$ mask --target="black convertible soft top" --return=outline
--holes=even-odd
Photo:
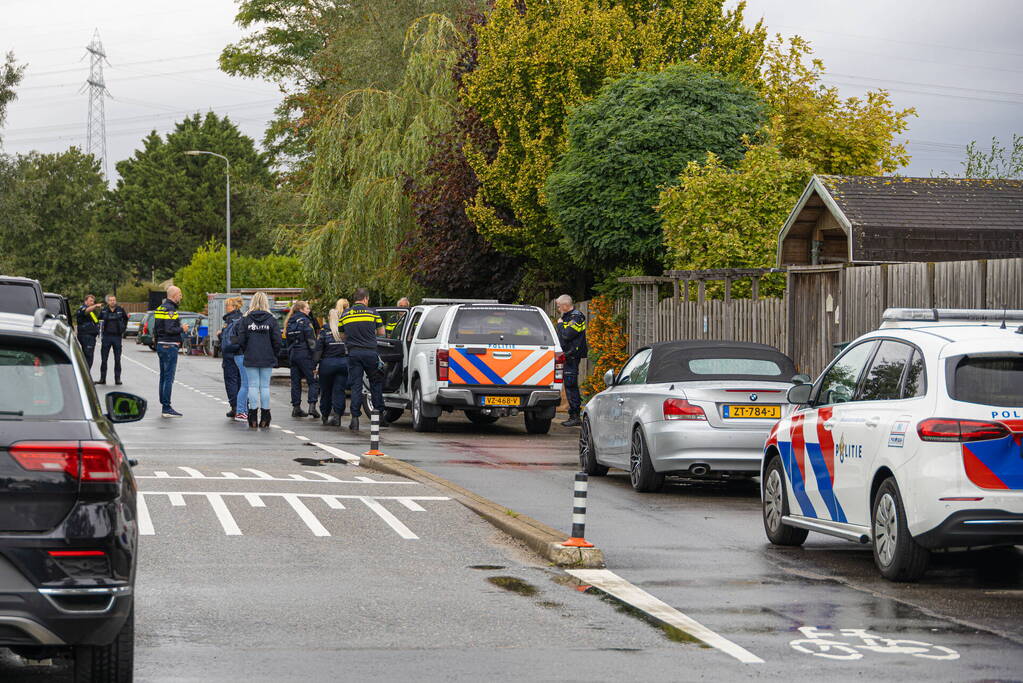
[[[651,362],[646,380],[648,384],[671,382],[715,380],[722,379],[730,380],[789,381],[797,373],[793,361],[775,347],[763,344],[722,340],[688,340],[658,343],[651,345]],[[713,374],[695,373],[691,371],[689,361],[696,359],[725,359],[729,358],[770,361],[781,370],[776,374]]]

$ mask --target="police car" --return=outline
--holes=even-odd
[[[924,309],[887,309],[880,329],[857,338],[832,362],[815,383],[792,387],[787,398],[801,407],[776,423],[767,441],[761,470],[764,528],[771,543],[800,546],[812,530],[864,544],[872,542],[875,562],[882,575],[893,581],[915,581],[925,572],[931,549],[1023,544],[1023,311]]]

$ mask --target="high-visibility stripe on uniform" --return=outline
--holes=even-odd
[[[99,319],[96,315],[94,311],[89,311],[89,315],[94,323],[99,323]]]

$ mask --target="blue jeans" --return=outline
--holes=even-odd
[[[177,365],[179,347],[175,345],[165,344],[157,344],[156,351],[158,356],[160,372],[159,387],[159,399],[163,409],[167,409],[171,408],[171,396]]]
[[[240,375],[239,387],[234,405],[237,412],[245,413],[247,409],[248,385],[248,376],[247,371],[244,365],[244,356],[240,354],[236,354],[233,358]]]
[[[270,410],[270,380],[272,372],[272,368],[261,368],[245,367],[248,383],[248,399],[249,409],[252,410],[259,408],[266,410]]]

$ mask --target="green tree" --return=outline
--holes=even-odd
[[[557,160],[566,151],[566,119],[570,110],[592,98],[606,81],[634,70],[656,70],[677,62],[694,62],[749,83],[757,83],[767,33],[760,24],[747,29],[742,22],[744,2],[726,12],[723,0],[553,0],[525,4],[517,0],[497,0],[487,24],[479,29],[479,67],[467,76],[465,99],[498,134],[496,150],[468,147],[467,156],[482,185],[468,212],[481,233],[501,249],[550,264],[559,235],[547,211],[544,185]]]
[[[226,247],[212,241],[197,249],[188,264],[177,271],[174,278],[175,284],[181,288],[183,293],[182,306],[185,310],[201,311],[207,304],[207,293],[224,292],[226,287]],[[263,257],[245,256],[232,250],[232,286],[238,288],[280,288],[305,287],[305,280],[301,263],[296,257],[272,254]]]
[[[1011,149],[1007,150],[996,137],[992,138],[990,151],[986,151],[978,147],[977,141],[973,141],[967,146],[966,155],[966,160],[962,162],[963,170],[962,176],[968,178],[1001,179],[1023,179],[1023,135],[1013,134]]]
[[[182,121],[164,138],[154,131],[143,140],[143,146],[128,159],[116,163],[120,176],[113,194],[119,230],[115,246],[127,266],[142,276],[166,277],[187,263],[196,249],[212,238],[221,241],[225,239],[225,165],[223,160],[208,155],[185,156],[186,150],[206,150],[227,156],[231,163],[231,182],[232,244],[243,253],[266,253],[271,245],[269,230],[254,217],[254,205],[246,188],[271,188],[273,178],[264,155],[258,152],[253,141],[239,131],[233,122],[211,112],[203,116],[197,114]]]
[[[812,164],[805,160],[785,158],[777,147],[766,145],[751,148],[735,168],[730,168],[713,154],[708,154],[705,163],[690,162],[679,178],[680,184],[663,190],[657,208],[664,222],[664,237],[668,252],[669,265],[674,268],[691,270],[733,267],[753,268],[774,266],[778,231],[812,175]]]
[[[46,290],[76,297],[88,291],[109,291],[120,281],[123,273],[105,257],[109,231],[101,221],[102,208],[106,200],[106,186],[97,159],[72,146],[67,152],[52,154],[32,153],[15,157],[0,157],[0,271],[39,279]]]
[[[711,151],[720,164],[731,165],[740,160],[744,152],[743,138],[753,136],[765,121],[765,105],[752,89],[733,80],[721,78],[693,64],[678,64],[656,72],[633,72],[606,86],[594,99],[574,110],[567,122],[569,148],[548,179],[546,190],[550,212],[577,262],[601,270],[637,263],[655,271],[663,265],[661,219],[654,208],[661,186],[672,183],[691,161],[701,160]]]
[[[3,64],[0,64],[0,129],[5,123],[7,107],[16,97],[15,87],[20,81],[23,75],[25,67],[24,65],[17,65],[13,52],[8,52],[5,57]]]

